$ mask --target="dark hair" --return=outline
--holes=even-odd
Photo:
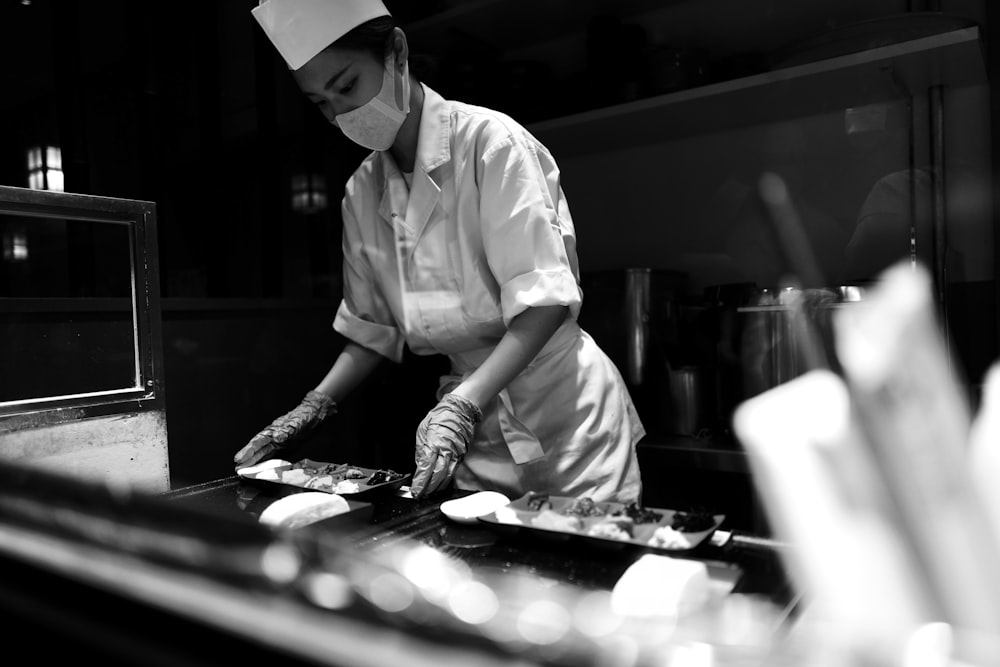
[[[393,47],[393,31],[397,24],[391,16],[386,15],[362,23],[343,35],[327,48],[333,47],[364,51],[368,51],[380,61],[384,59],[387,52]]]

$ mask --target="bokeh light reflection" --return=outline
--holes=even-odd
[[[600,644],[602,650],[598,662],[599,667],[634,667],[639,663],[640,650],[638,642],[631,636],[623,634],[616,634],[601,640]]]
[[[468,574],[468,567],[459,561],[453,561],[431,548],[422,545],[408,552],[402,561],[401,570],[406,578],[421,590],[428,599],[438,601],[447,599],[452,587],[465,580]]]
[[[373,578],[368,587],[368,597],[371,602],[386,612],[395,613],[404,611],[413,604],[415,597],[412,587],[406,579],[394,573],[386,573]]]
[[[550,600],[537,600],[527,605],[521,612],[517,620],[517,628],[522,638],[533,644],[542,645],[552,644],[563,638],[569,630],[571,625],[571,619],[567,610],[557,603]]]
[[[264,575],[272,581],[279,583],[289,583],[297,577],[301,569],[301,559],[293,548],[284,544],[278,543],[267,546],[261,557],[260,567]]]
[[[573,622],[576,629],[585,636],[595,638],[607,636],[615,632],[621,627],[623,619],[620,615],[614,613],[611,608],[611,594],[607,591],[590,591],[580,597],[573,611]]]
[[[353,590],[348,580],[343,576],[331,573],[322,572],[311,575],[305,582],[305,591],[310,600],[318,606],[328,609],[342,609],[348,606],[353,600]]]
[[[453,614],[461,621],[475,625],[485,623],[493,619],[499,608],[499,602],[496,595],[489,587],[482,583],[473,581],[458,584],[452,588],[448,598],[448,605]]]

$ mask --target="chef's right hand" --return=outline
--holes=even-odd
[[[483,414],[480,408],[467,398],[453,393],[444,395],[437,405],[430,411],[417,428],[415,458],[416,467],[410,487],[412,496],[417,499],[443,489],[451,480],[457,465],[463,458],[473,437],[476,424],[482,420]]]
[[[235,469],[239,469],[253,465],[260,461],[271,457],[286,446],[288,442],[312,429],[330,414],[336,413],[336,404],[327,394],[313,390],[308,392],[296,408],[276,419],[267,427],[254,436],[234,457]]]

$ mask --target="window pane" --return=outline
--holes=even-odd
[[[50,219],[0,213],[0,237],[3,241],[3,253],[0,262],[0,337],[5,342],[0,348],[0,402],[130,388],[137,386],[136,350],[133,314],[130,230],[126,223],[71,219]]]

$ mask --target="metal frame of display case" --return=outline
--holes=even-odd
[[[55,424],[92,417],[165,409],[158,256],[155,206],[153,202],[0,186],[0,213],[9,213],[38,218],[65,218],[124,224],[128,224],[131,259],[132,307],[136,361],[136,374],[134,387],[71,395],[34,398],[0,403],[0,433]],[[60,306],[52,303],[43,307],[51,310]]]

